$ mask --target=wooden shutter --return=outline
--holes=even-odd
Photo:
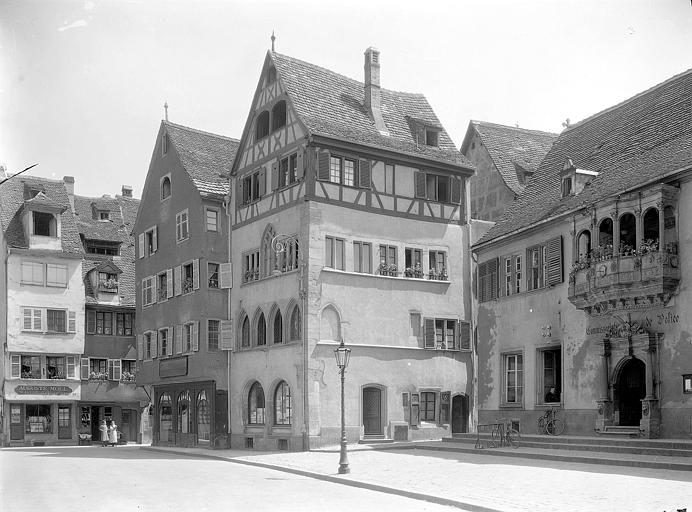
[[[122,373],[122,367],[121,360],[119,359],[114,359],[113,362],[113,380],[116,381],[120,381]]]
[[[435,348],[435,318],[424,318],[424,348]]]
[[[199,349],[199,321],[195,321],[192,325],[192,350],[194,351],[198,351]]]
[[[200,284],[199,267],[199,259],[194,259],[193,262],[193,290],[195,290],[199,289]]]
[[[220,322],[220,328],[219,349],[224,350],[232,350],[233,346],[233,325],[231,320],[224,320]]]
[[[143,340],[143,335],[141,334],[137,334],[137,357],[138,361],[142,361],[144,359]]]
[[[416,198],[426,198],[426,173],[419,171],[414,171],[414,194]]]
[[[236,177],[236,185],[237,190],[236,201],[236,206],[240,206],[244,204],[244,185],[242,177]]]
[[[264,167],[262,167],[258,174],[259,184],[259,197],[265,196],[266,192],[266,171]]]
[[[501,257],[499,260],[499,267],[498,271],[499,279],[499,285],[498,296],[502,297],[506,296],[506,278],[507,274],[506,269],[507,261],[512,262],[512,256],[508,256],[506,257]],[[510,270],[510,276],[511,274],[511,268]]]
[[[456,177],[452,176],[451,179],[451,202],[454,204],[461,204],[461,178]]]
[[[11,355],[11,378],[21,378],[21,355]]]
[[[80,376],[82,380],[88,380],[89,378],[89,358],[85,357],[81,357],[83,358],[80,358]]]
[[[107,372],[108,378],[109,380],[113,380],[114,368],[114,360],[112,359],[108,359],[107,362]]]
[[[158,283],[158,276],[151,276],[149,279],[151,280],[152,298],[151,302],[152,304],[158,302],[158,289],[157,291]]]
[[[498,284],[498,259],[495,258],[478,265],[478,291],[479,303],[497,298]]]
[[[318,180],[329,181],[329,175],[330,177],[329,168],[330,156],[328,152],[323,151],[318,153]]]
[[[174,296],[174,285],[173,270],[171,269],[167,269],[166,272],[166,276],[167,288],[166,292],[167,298],[170,298]]]
[[[67,332],[71,333],[75,333],[76,331],[76,312],[74,311],[68,311],[68,321]]]
[[[221,263],[219,266],[219,284],[220,288],[225,289],[232,288],[232,265],[229,261],[228,263]]]
[[[277,190],[279,187],[279,163],[280,162],[276,161],[272,163],[271,174],[271,190]]]
[[[549,286],[563,282],[562,247],[562,236],[555,237],[547,242],[547,281],[546,285]]]
[[[151,355],[152,359],[158,357],[158,331],[153,331],[151,334]]]
[[[304,151],[302,148],[297,151],[296,176],[298,180],[303,178],[305,169],[304,156]]]
[[[138,236],[138,245],[139,253],[138,257],[140,258],[144,258],[145,252],[145,234],[141,232]]]
[[[152,252],[156,252],[158,248],[158,239],[157,226],[153,226],[152,231]]]
[[[358,187],[367,189],[371,189],[371,162],[368,160],[360,160],[359,164],[358,177]]]
[[[182,294],[182,267],[177,265],[174,269],[174,296],[178,296]]]
[[[183,331],[184,333],[183,325],[179,324],[174,326],[174,337],[175,353],[180,354],[183,352]]]
[[[93,310],[87,310],[86,314],[87,318],[87,324],[86,326],[88,335],[89,334],[94,334],[96,330],[96,312]]]
[[[459,349],[464,350],[471,350],[471,325],[469,322],[461,321],[459,323]]]
[[[359,165],[360,161],[357,159],[353,161],[353,186],[357,188],[359,187],[360,180],[359,171],[360,166]],[[345,162],[344,164],[344,169],[345,167]]]

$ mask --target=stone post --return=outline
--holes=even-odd
[[[651,438],[658,438],[660,435],[660,407],[658,398],[655,395],[654,383],[656,378],[655,365],[655,357],[657,349],[657,342],[655,334],[649,334],[649,345],[647,351],[646,382],[646,394],[645,398],[641,400],[642,404],[642,418],[640,421],[640,432],[642,437]]]
[[[610,398],[609,381],[610,345],[610,338],[605,338],[603,342],[604,346],[602,357],[602,369],[601,373],[602,377],[601,397],[597,401],[597,416],[595,428],[597,432],[604,432],[606,426],[613,424],[613,411],[612,402]]]

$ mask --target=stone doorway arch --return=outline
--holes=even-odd
[[[618,365],[615,376],[614,395],[614,399],[617,419],[620,426],[639,426],[642,416],[642,409],[641,400],[645,398],[646,394],[646,364],[640,359],[632,356],[624,359]]]

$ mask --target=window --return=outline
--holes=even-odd
[[[301,339],[301,326],[302,322],[299,308],[296,304],[293,309],[290,320],[290,340],[293,341]]]
[[[354,271],[361,273],[372,273],[372,247],[371,243],[355,241],[353,242],[354,252]]]
[[[274,268],[282,272],[286,272],[297,269],[299,264],[299,245],[297,237],[293,236],[280,241],[281,249],[277,253],[272,247],[271,240],[265,240],[266,245],[263,250],[270,252],[265,253],[265,262],[275,266]],[[278,244],[277,245],[277,249],[279,249]]]
[[[555,403],[561,401],[561,347],[554,347],[538,350],[538,362],[537,360],[539,382],[538,389],[539,395],[537,398],[537,403]]]
[[[279,344],[283,342],[283,322],[281,312],[277,310],[274,317],[273,328],[273,344]]]
[[[397,269],[397,250],[396,246],[384,245],[379,245],[379,275],[387,275],[395,277],[398,275]]]
[[[339,184],[341,183],[342,175],[342,167],[341,169],[342,162],[341,158],[332,156],[330,158],[329,177],[329,181]]]
[[[166,175],[168,176],[164,176],[161,180],[161,201],[163,201],[167,199],[171,196],[171,183],[170,176]]]
[[[33,221],[33,235],[57,237],[57,226],[55,217],[51,213],[32,211]]]
[[[269,134],[269,128],[270,116],[268,111],[262,111],[258,116],[256,120],[256,127],[255,140],[258,141],[265,137]]]
[[[206,230],[214,232],[218,231],[218,210],[210,208],[206,208],[205,210],[206,226]]]
[[[241,325],[241,347],[250,347],[250,324],[249,319],[246,315]]]
[[[27,403],[25,406],[25,429],[26,433],[36,434],[37,433],[52,433],[51,406],[47,404],[35,404]]]
[[[687,374],[682,376],[683,380],[683,392],[684,394],[688,394],[692,393],[692,374]]]
[[[89,379],[94,380],[107,380],[108,374],[108,360],[104,359],[90,358],[89,361]]]
[[[214,288],[219,289],[219,264],[215,263],[208,263],[208,288]]]
[[[187,209],[176,214],[176,240],[179,242],[189,239],[188,220],[188,211]]]
[[[146,256],[151,256],[157,251],[158,243],[157,228],[155,225],[139,235],[138,244],[139,254],[139,258],[143,258]]]
[[[385,167],[384,193],[387,194],[392,195],[395,193],[395,189],[394,185],[395,181],[395,165],[386,164]]]
[[[183,352],[191,352],[193,349],[194,327],[194,323],[186,323],[183,327]]]
[[[460,178],[437,174],[419,171],[414,171],[414,194],[416,198],[427,199],[433,201],[457,204],[461,204],[461,199],[462,183]]]
[[[168,134],[163,134],[162,137],[162,146],[161,144],[162,150],[162,154],[165,155],[167,154],[170,142]]]
[[[116,334],[119,336],[132,336],[133,332],[132,330],[133,322],[133,313],[116,313]]]
[[[356,165],[354,160],[344,159],[343,164],[343,184],[349,186],[354,186],[355,166]]]
[[[453,319],[425,318],[424,323],[424,347],[430,349],[454,350],[459,348],[457,329],[457,321]]]
[[[240,183],[241,185],[241,192],[237,195],[242,198],[242,204],[248,204],[261,198],[265,194],[266,190],[265,174],[264,170],[259,170],[245,176]]]
[[[26,379],[41,379],[40,356],[26,356],[22,355],[21,358],[21,378]]]
[[[110,211],[105,210],[101,210],[99,211],[98,212],[98,219],[101,220],[110,220]]]
[[[121,380],[125,382],[135,382],[136,378],[136,361],[132,360],[121,360]]]
[[[533,290],[556,284],[561,283],[563,279],[562,258],[562,238],[559,236],[542,243],[528,248],[526,253],[527,265],[527,290]]]
[[[276,74],[276,69],[272,66],[268,68],[267,73],[266,81],[267,85],[268,85],[276,81],[277,73]]]
[[[150,276],[142,280],[142,300],[143,306],[147,306],[155,303],[154,290],[154,277]]]
[[[507,404],[515,404],[519,405],[523,403],[523,358],[522,354],[503,354],[504,383],[503,390],[503,402]]]
[[[62,265],[47,263],[46,266],[46,285],[53,287],[67,287],[67,265]]]
[[[422,257],[422,253],[421,249],[407,248],[405,250],[405,268],[404,273],[405,277],[423,278]]]
[[[66,379],[66,361],[65,357],[47,356],[46,359],[46,378],[51,379]]]
[[[169,328],[163,328],[158,331],[158,335],[159,355],[164,356],[172,354],[172,350],[170,350],[169,343]]]
[[[478,265],[478,298],[479,302],[483,302],[495,299],[497,298],[498,278],[497,276],[498,272],[498,264],[497,259],[492,259]]]
[[[251,252],[243,255],[243,282],[247,282],[252,281],[259,280],[260,274],[260,256],[259,249],[255,251]]]
[[[325,266],[341,270],[344,270],[344,240],[342,239],[326,236]]]
[[[259,382],[255,382],[250,389],[248,397],[248,424],[255,425],[255,424],[260,425],[264,424],[265,420],[265,402],[263,389]]]
[[[152,359],[152,332],[148,332],[144,334],[144,351],[143,349],[144,355],[144,359]]]
[[[425,144],[428,146],[432,146],[436,147],[440,144],[438,143],[439,139],[439,132],[436,130],[426,129],[425,132]]]
[[[47,332],[60,332],[62,333],[67,332],[67,324],[66,326],[67,312],[64,310],[59,310],[47,309],[46,311],[47,315]]]
[[[23,331],[42,331],[42,309],[30,308],[23,308]]]
[[[220,322],[219,320],[207,320],[207,347],[209,351],[215,351],[219,349]]]
[[[112,324],[112,312],[96,312],[96,334],[113,335]]]
[[[449,177],[428,173],[426,176],[426,184],[427,198],[434,201],[441,202],[449,202]]]
[[[195,274],[194,270],[194,266],[192,262],[182,265],[182,293],[185,294],[190,293],[194,290]]]
[[[177,432],[181,434],[186,434],[191,432],[192,428],[192,419],[190,399],[190,394],[187,390],[180,393],[178,397],[178,410],[177,419],[178,423]]]
[[[41,263],[22,261],[22,276],[21,283],[24,284],[38,285],[43,286],[45,281],[44,278],[44,265]]]
[[[274,396],[274,402],[275,412],[274,423],[277,425],[291,425],[292,421],[292,405],[290,388],[286,382],[282,381],[276,388]]]
[[[113,273],[103,272],[98,272],[98,289],[100,292],[117,293],[118,291],[118,275]]]
[[[84,245],[86,253],[95,254],[112,255],[116,255],[116,256],[120,254],[120,242],[114,242],[95,240],[84,240]]]
[[[272,109],[272,131],[276,130],[286,125],[286,104],[283,100],[276,103]]]
[[[523,292],[522,269],[522,257],[518,255],[509,255],[501,258],[501,271],[502,273],[500,291],[500,295],[507,296]]]
[[[291,185],[297,181],[297,153],[294,153],[289,156],[284,158],[279,161],[278,174],[278,187],[281,188]]]
[[[266,323],[264,314],[261,312],[257,321],[256,330],[256,345],[261,346],[266,345]]]
[[[168,296],[168,272],[164,272],[157,275],[157,284],[156,288],[157,292],[157,301],[160,302],[167,300]]]
[[[420,392],[420,420],[425,421],[436,422],[436,392]]]
[[[429,251],[429,273],[428,278],[431,280],[447,280],[448,278],[446,259],[446,253],[442,251]]]

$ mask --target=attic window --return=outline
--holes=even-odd
[[[85,240],[84,244],[86,252],[92,254],[112,255],[116,256],[119,255],[120,242],[112,242],[96,240]]]
[[[39,212],[33,211],[33,235],[57,237],[57,226],[55,217],[52,214],[44,212]]]
[[[169,137],[167,133],[164,133],[162,137],[162,154],[165,155],[167,154],[169,145]]]
[[[266,80],[268,85],[276,81],[277,76],[276,71],[276,70],[273,66],[268,68],[267,73],[267,78]]]
[[[425,131],[425,144],[428,146],[432,146],[437,147],[439,144],[439,132],[435,130],[427,129]]]
[[[571,177],[565,177],[562,181],[562,197],[566,197],[572,194],[572,181]]]
[[[272,109],[272,131],[276,130],[286,125],[286,101],[279,101]]]
[[[106,210],[102,210],[98,212],[99,218],[99,220],[110,220],[110,212]]]
[[[161,179],[161,201],[165,200],[166,199],[171,196],[171,181],[169,175],[165,176]]]
[[[265,137],[269,134],[269,111],[264,111],[257,116],[256,125],[256,134],[255,139],[257,141]]]

